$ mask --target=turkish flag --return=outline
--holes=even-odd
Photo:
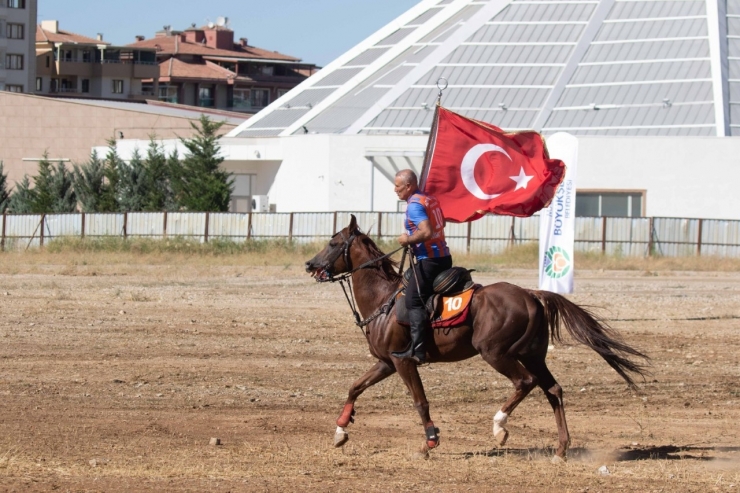
[[[430,137],[425,168],[422,174],[423,191],[435,197],[441,206],[445,219],[455,222],[465,222],[477,219],[488,213],[527,217],[548,206],[565,174],[565,166],[562,161],[549,158],[542,136],[534,131],[506,133],[501,129],[487,123],[470,119],[438,106],[436,119]]]

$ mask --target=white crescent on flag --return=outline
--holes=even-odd
[[[477,198],[483,200],[489,200],[497,197],[501,194],[486,194],[479,186],[475,179],[474,173],[477,162],[483,154],[490,152],[500,152],[511,160],[511,158],[505,150],[499,146],[494,144],[479,144],[472,147],[465,155],[461,163],[460,169],[463,184],[470,193]]]

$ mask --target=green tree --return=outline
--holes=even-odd
[[[73,173],[68,170],[63,162],[59,161],[53,170],[52,174],[51,189],[53,198],[51,208],[45,212],[63,213],[70,212],[75,212],[77,209],[77,199],[74,187]]]
[[[57,213],[72,212],[76,210],[76,196],[74,190],[72,173],[69,172],[61,160],[55,167],[48,159],[48,155],[45,151],[38,167],[38,173],[33,178],[34,185],[31,195],[32,200],[31,213]]]
[[[4,171],[3,161],[0,161],[0,213],[4,213],[8,208],[10,196],[10,193],[7,188],[7,175]]]
[[[102,187],[98,202],[98,207],[97,212],[117,212],[121,211],[118,199],[119,195],[119,171],[121,167],[122,161],[117,153],[115,140],[112,139],[108,141],[108,151],[103,163],[105,182],[105,186]]]
[[[154,137],[151,137],[145,160],[144,187],[144,194],[142,210],[147,211],[161,211],[171,209],[173,200],[170,179],[168,160],[162,147],[155,142]]]
[[[93,151],[88,161],[82,165],[74,165],[73,172],[74,186],[82,212],[98,212],[101,198],[104,193],[107,186],[105,179],[105,168],[96,151]]]
[[[143,203],[148,193],[147,189],[145,164],[138,149],[135,149],[131,159],[129,163],[121,162],[119,164],[118,199],[120,210],[136,212],[143,210]]]
[[[38,164],[38,173],[33,178],[34,185],[33,190],[33,203],[31,212],[36,213],[42,213],[51,212],[55,200],[53,186],[53,178],[54,170],[50,161],[48,161],[48,153],[46,150]]]
[[[28,175],[25,175],[23,179],[15,184],[15,189],[11,195],[8,206],[9,212],[20,214],[26,214],[34,212],[35,198],[35,191],[31,188],[31,184]]]
[[[219,168],[224,159],[219,155],[220,151],[218,131],[224,122],[214,122],[202,114],[198,125],[190,123],[197,135],[189,139],[180,139],[188,151],[182,160],[179,167],[172,170],[172,185],[176,202],[180,209],[191,211],[227,211],[229,207],[233,188],[233,181],[231,174]]]

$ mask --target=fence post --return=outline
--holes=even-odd
[[[292,211],[289,216],[289,243],[293,243],[293,228],[294,218],[294,214]]]
[[[167,211],[164,211],[163,220],[163,238],[167,239],[167,225],[168,215]]]
[[[337,211],[334,211],[333,216],[333,223],[332,234],[336,233],[337,231],[337,218],[338,214]]]
[[[607,216],[602,216],[602,244],[601,246],[602,254],[605,254],[606,250],[606,246],[607,226]]]
[[[247,234],[247,240],[249,240],[251,239],[252,227],[252,214],[251,210],[248,214]]]
[[[470,253],[471,245],[472,221],[471,223],[470,220],[467,224],[467,230],[466,245],[468,255]]]
[[[515,230],[515,223],[516,217],[512,215],[512,220],[510,230],[510,247],[514,246],[516,241]]]
[[[378,230],[377,235],[379,243],[382,239],[382,212],[378,212]]]
[[[247,241],[251,240],[252,238],[252,211],[248,211],[250,212],[247,212]]]
[[[123,233],[123,235],[124,239],[127,239],[127,225],[128,213],[126,212],[124,212]]]
[[[2,231],[2,237],[0,241],[0,244],[2,251],[5,251],[6,228],[6,226],[7,212],[3,212]]]
[[[45,218],[46,214],[45,213],[41,215],[40,228],[40,246],[43,247],[44,245],[44,234]]]
[[[206,211],[205,220],[204,237],[204,241],[206,244],[209,240],[209,221],[210,213]]]
[[[701,256],[702,239],[703,227],[703,219],[699,219],[698,228],[697,249],[697,256]]]
[[[649,222],[649,228],[648,249],[648,257],[652,257],[654,246],[653,234],[654,228],[654,217],[650,217]]]
[[[85,212],[82,212],[81,215],[81,239],[83,239],[84,241],[85,235],[85,227],[86,217]]]

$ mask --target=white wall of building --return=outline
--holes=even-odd
[[[740,195],[736,192],[740,177],[740,137],[579,137],[578,189],[646,189],[646,216],[688,217],[730,219],[740,219]]]
[[[225,168],[236,173],[256,173],[258,177],[258,194],[267,194],[278,212],[298,212],[348,210],[396,211],[398,204],[391,181],[374,168],[366,156],[378,151],[425,151],[427,136],[406,136],[310,134],[285,137],[257,138],[225,138],[221,141]],[[645,190],[645,215],[652,216],[740,219],[740,195],[734,192],[740,180],[740,139],[729,137],[579,137],[578,190],[608,191]],[[124,160],[134,144],[145,150],[147,143],[143,141],[119,141],[119,149]],[[167,149],[174,149],[175,141],[169,141]]]

